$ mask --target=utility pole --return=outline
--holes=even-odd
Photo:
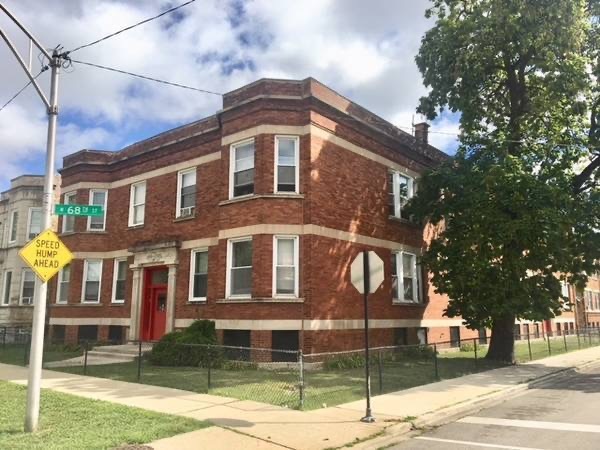
[[[0,34],[11,50],[26,73],[47,108],[48,120],[47,146],[44,185],[43,198],[43,230],[51,228],[52,209],[54,197],[53,189],[55,164],[55,147],[58,110],[58,79],[63,57],[59,52],[58,46],[50,55],[31,33],[12,15],[4,5],[0,2],[0,8],[27,36],[49,61],[51,73],[50,102],[46,98],[29,69],[15,47],[4,32],[0,28]],[[30,433],[37,430],[39,419],[41,375],[44,340],[44,332],[46,309],[47,283],[36,283],[36,289],[34,301],[32,332],[28,378],[27,402],[25,422],[25,430]]]

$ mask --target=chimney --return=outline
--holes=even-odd
[[[418,143],[427,145],[428,143],[428,130],[430,126],[430,125],[425,122],[420,122],[422,123],[415,124],[414,127],[414,132],[415,138],[417,142]]]

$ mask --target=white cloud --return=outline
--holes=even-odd
[[[274,77],[300,79],[312,76],[379,115],[401,126],[409,126],[419,97],[425,93],[414,59],[422,35],[431,24],[423,17],[428,0],[401,2],[394,0],[277,0],[203,0],[184,7],[181,12],[136,28],[73,54],[73,58],[105,65],[219,92],[226,92],[261,77]],[[67,154],[85,147],[116,149],[145,133],[153,133],[212,114],[221,107],[221,98],[153,83],[74,64],[74,72],[61,74],[59,98],[62,114],[58,133],[59,154]],[[40,8],[38,0],[6,0],[6,4],[47,47],[59,45],[71,49],[153,15],[176,3],[163,0],[132,2],[117,0],[55,0],[50,8]],[[18,170],[32,167],[32,160],[42,160],[45,146],[45,117],[42,105],[31,88],[0,115],[1,159]],[[0,46],[0,56],[5,61],[0,101],[8,98],[25,83],[26,78],[5,46]],[[25,54],[28,43],[6,18],[0,16],[0,26],[7,31]],[[42,87],[48,87],[48,74],[39,77]],[[436,139],[432,133],[432,141],[447,146],[447,140]],[[9,176],[0,174],[0,185],[5,184]],[[35,52],[34,67],[40,67]]]

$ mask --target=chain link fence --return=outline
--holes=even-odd
[[[72,373],[161,386],[271,404],[296,409],[311,410],[364,399],[366,359],[364,350],[322,353],[305,355],[299,351],[216,345],[140,342],[108,346],[84,341],[77,345],[69,345],[46,343],[44,351],[44,367]],[[433,382],[500,367],[500,364],[485,359],[488,339],[473,338],[422,345],[408,345],[371,348],[369,362],[372,396],[401,390]],[[594,327],[581,330],[565,330],[552,334],[515,334],[515,357],[518,362],[525,362],[589,347],[600,345],[600,330]],[[0,362],[27,366],[30,340],[27,332],[0,328]]]

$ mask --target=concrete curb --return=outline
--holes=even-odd
[[[503,402],[508,398],[532,388],[543,385],[557,378],[565,376],[574,371],[600,365],[600,358],[573,366],[559,369],[537,378],[519,384],[515,386],[478,397],[422,415],[410,423],[401,423],[385,428],[383,435],[354,445],[350,443],[346,445],[357,450],[378,449],[390,446],[408,438],[408,434],[417,429],[435,427],[449,423],[463,417]]]

